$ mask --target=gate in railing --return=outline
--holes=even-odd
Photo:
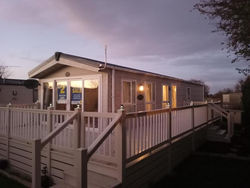
[[[87,164],[91,156],[103,161],[115,163],[117,171],[117,180],[124,181],[126,165],[132,161],[138,159],[142,156],[164,145],[172,143],[188,134],[192,134],[198,129],[214,119],[213,114],[207,105],[194,106],[172,109],[164,109],[147,112],[139,112],[126,114],[123,109],[116,113],[103,113],[81,112],[80,108],[73,112],[50,110],[4,108],[0,108],[0,134],[7,140],[6,147],[7,157],[9,154],[8,146],[11,139],[18,139],[23,140],[28,143],[32,140],[32,145],[26,146],[33,149],[29,149],[31,156],[29,156],[32,162],[30,162],[32,178],[32,187],[40,187],[40,177],[41,163],[49,166],[49,173],[59,178],[60,173],[54,170],[50,171],[54,164],[50,162],[51,158],[54,153],[50,153],[52,149],[73,155],[71,161],[67,159],[70,167],[75,169],[77,186],[82,187],[87,187]],[[45,161],[44,156],[47,156]],[[214,117],[217,118],[219,114]]]

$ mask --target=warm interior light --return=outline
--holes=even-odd
[[[50,90],[51,89],[53,88],[53,82],[48,82],[48,86]]]
[[[98,80],[84,80],[84,88],[93,89],[98,88],[98,82],[99,84]]]
[[[78,88],[82,88],[82,81],[78,80],[73,80],[75,81],[71,81],[71,87]]]
[[[144,91],[144,86],[142,85],[139,86],[139,91]]]

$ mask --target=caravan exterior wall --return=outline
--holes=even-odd
[[[164,78],[159,76],[154,76],[143,74],[134,73],[125,71],[115,70],[115,109],[118,109],[122,103],[126,107],[128,111],[140,111],[149,110],[160,109],[164,107],[163,95],[163,91],[164,85],[168,87],[169,91],[168,92],[168,102],[173,103],[171,94],[172,94],[174,88],[171,86],[176,86],[176,106],[174,107],[179,107],[189,105],[191,101],[204,101],[203,87],[202,85],[194,84],[188,82],[177,80]],[[131,90],[130,94],[132,98],[130,101],[124,101],[126,93],[124,90],[124,82],[131,85]],[[147,87],[149,83],[152,92],[150,94],[151,100],[147,98],[149,98],[146,93]],[[144,86],[144,92],[139,91],[139,86]],[[143,95],[143,99],[139,101],[138,96],[139,94]],[[150,106],[152,107],[147,108],[147,105]],[[110,73],[108,77],[111,77]],[[109,85],[112,83],[109,81]],[[113,88],[109,86],[110,89]]]
[[[27,88],[23,86],[9,85],[0,85],[0,104],[2,105],[6,105],[10,103],[13,104],[31,104],[37,101],[37,90],[35,89],[27,89]]]

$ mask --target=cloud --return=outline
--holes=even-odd
[[[225,38],[219,34],[211,33],[214,27],[198,13],[191,11],[193,6],[198,0],[136,0],[76,0],[45,0],[41,1],[25,0],[0,1],[0,21],[10,22],[30,27],[33,25],[38,25],[48,30],[52,28],[57,28],[59,33],[62,30],[66,30],[72,35],[78,35],[91,40],[95,41],[101,45],[108,44],[109,59],[111,62],[142,69],[187,79],[195,78],[199,78],[216,86],[216,90],[220,87],[232,84],[233,80],[237,80],[240,76],[234,73],[235,66],[230,64],[230,59],[226,58],[226,54],[220,50],[220,42]],[[68,49],[76,44],[67,43]],[[225,79],[226,84],[220,80]],[[33,59],[40,59],[35,57],[32,56]],[[95,50],[90,49],[91,53]]]

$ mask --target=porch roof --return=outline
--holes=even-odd
[[[30,71],[28,74],[30,78],[42,78],[42,77],[58,70],[66,66],[71,66],[75,67],[89,70],[97,72],[100,72],[104,70],[99,66],[101,65],[105,65],[105,62],[87,58],[73,55],[60,52],[56,52],[55,54],[45,61]],[[163,78],[177,81],[184,82],[196,85],[202,85],[198,83],[193,82],[182,79],[164,75],[147,71],[136,69],[118,65],[107,63],[106,66],[107,69],[113,69],[141,74]],[[63,60],[65,61],[60,61],[61,58],[65,59]]]

